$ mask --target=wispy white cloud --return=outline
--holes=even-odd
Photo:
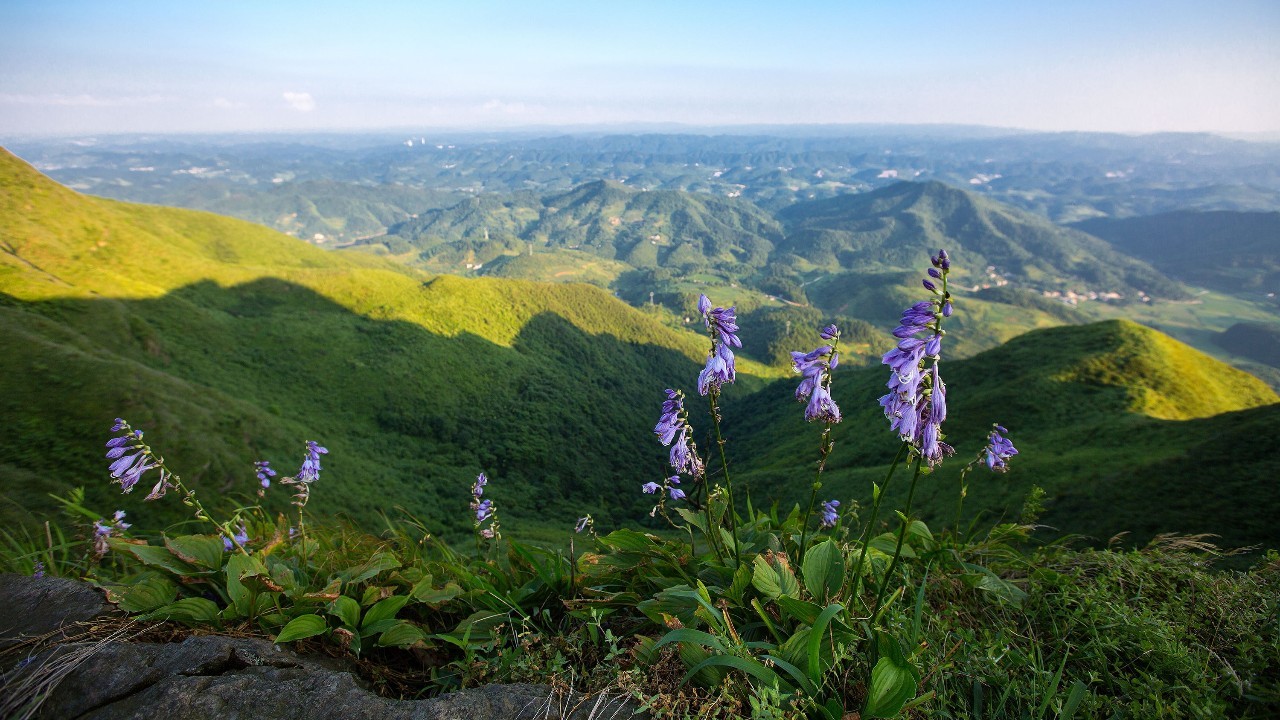
[[[228,98],[219,96],[214,99],[212,103],[214,107],[221,109],[236,109],[246,107],[246,103],[228,99]]]
[[[316,106],[315,100],[309,92],[297,92],[287,91],[283,93],[283,99],[294,109],[300,112],[310,112],[314,110]]]
[[[164,98],[158,95],[104,97],[87,94],[0,94],[0,104],[57,107],[118,107],[154,104],[163,102]]]

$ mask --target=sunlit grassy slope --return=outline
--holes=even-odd
[[[0,157],[0,355],[0,409],[8,426],[0,442],[0,487],[9,498],[36,510],[50,506],[44,493],[83,484],[103,510],[121,506],[143,521],[163,510],[111,495],[99,451],[113,416],[126,416],[205,493],[222,495],[251,490],[251,460],[270,459],[285,473],[297,466],[305,439],[317,439],[331,449],[314,503],[320,511],[344,511],[367,523],[400,504],[447,530],[465,526],[469,480],[483,468],[493,476],[492,494],[514,528],[525,518],[571,523],[579,512],[592,511],[606,519],[643,515],[643,502],[632,489],[661,470],[649,441],[654,411],[667,384],[696,375],[705,342],[694,333],[675,331],[591,286],[427,276],[378,258],[332,254],[258,226],[203,213],[148,207],[78,196],[6,154]]]
[[[1280,543],[1280,533],[1271,520],[1280,514],[1280,435],[1280,399],[1264,383],[1153,330],[1124,320],[1034,331],[969,359],[943,363],[943,375],[948,384],[949,417],[943,429],[958,453],[937,472],[923,478],[915,500],[930,522],[940,526],[954,524],[959,469],[979,452],[992,422],[1006,425],[1021,452],[1008,475],[990,475],[983,466],[974,470],[964,516],[969,520],[981,511],[990,519],[1016,514],[1033,483],[1048,490],[1048,511],[1042,521],[1064,532],[1083,533],[1102,540],[1129,530],[1137,540],[1164,531],[1220,533],[1227,544]],[[789,383],[779,383],[730,408],[731,442],[742,479],[752,484],[755,495],[783,495],[795,503],[807,497],[820,428],[804,424]],[[877,404],[887,376],[881,368],[837,372],[834,392],[846,418],[835,430],[836,447],[820,496],[869,501],[871,482],[881,482],[898,444]],[[909,482],[909,474],[898,474],[888,490],[900,503]]]

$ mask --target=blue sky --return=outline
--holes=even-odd
[[[7,30],[0,51],[0,134],[237,131],[296,129],[467,128],[654,123],[709,125],[797,123],[961,123],[1048,130],[1280,132],[1280,2],[819,2],[429,2],[173,2],[9,0],[2,11]]]

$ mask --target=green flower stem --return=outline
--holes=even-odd
[[[894,554],[890,565],[878,590],[872,612],[878,612],[883,597],[898,563],[907,530],[911,522],[910,515],[913,498],[917,482],[922,472],[923,456],[918,454],[916,461],[916,465],[909,491],[903,515],[903,521],[898,536]]]
[[[820,458],[811,490],[811,494],[806,512],[802,519],[802,532],[799,550],[799,562],[802,563],[805,556],[808,528],[818,491],[821,487],[820,477],[825,467],[826,461],[833,446],[829,439],[832,428],[832,423],[828,422],[825,426],[820,443]]]
[[[717,404],[717,400],[719,393],[718,389],[713,388],[708,394],[711,413],[724,474],[727,496],[727,512],[730,522],[731,533],[734,543],[733,554],[735,562],[740,562],[740,553],[736,517],[736,511],[733,500],[732,488],[729,470],[727,464],[727,459],[724,449],[725,442],[722,437],[720,426],[720,417]]]
[[[858,561],[854,568],[853,577],[852,596],[856,597],[860,589],[861,581],[861,573],[866,557],[872,530],[877,519],[881,501],[894,474],[910,445],[904,441],[894,459],[877,496],[874,498],[871,515],[863,531],[861,539],[861,549]]]

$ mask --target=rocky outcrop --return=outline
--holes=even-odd
[[[42,636],[73,623],[101,618],[114,610],[96,589],[84,584],[60,579],[4,575],[0,577],[0,603],[20,609],[7,617],[0,632],[6,671],[0,691],[0,716],[21,715],[31,700],[50,688],[35,717],[86,720],[166,719],[203,720],[337,718],[377,718],[381,720],[456,720],[631,718],[635,706],[617,699],[555,696],[547,685],[492,685],[425,700],[399,700],[380,697],[365,687],[349,665],[332,659],[302,656],[262,639],[194,635],[173,643],[129,642],[126,629],[113,639],[84,642],[67,641],[75,634],[64,631],[39,644],[23,643],[20,636]]]

